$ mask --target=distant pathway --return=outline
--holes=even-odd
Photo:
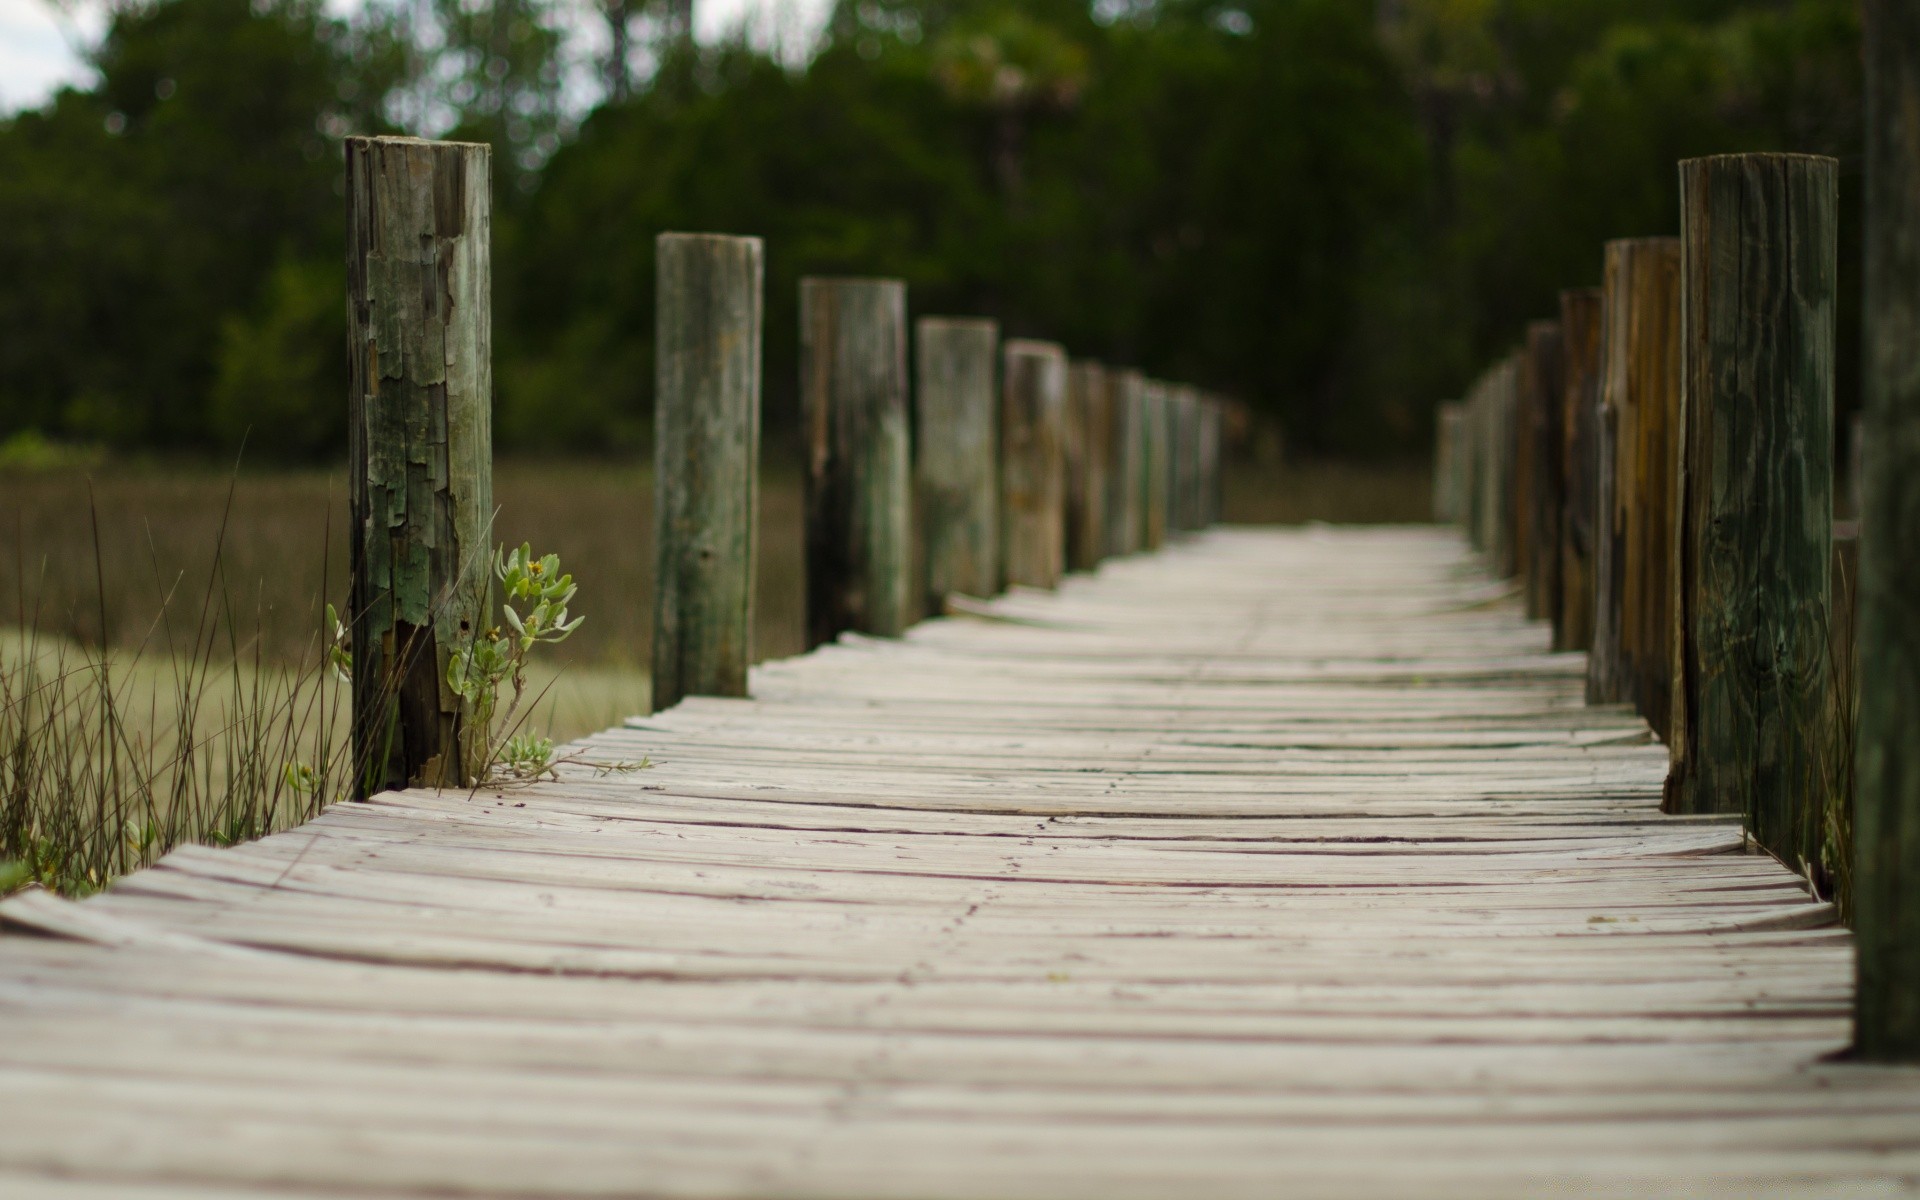
[[[1743,853],[1737,826],[1656,813],[1665,756],[1636,716],[1581,704],[1580,657],[1554,654],[1448,534],[1428,529],[1214,531],[1154,557],[1112,562],[1054,595],[1019,593],[887,643],[860,640],[759,670],[752,701],[698,700],[589,740],[604,757],[653,756],[653,771],[480,794],[395,793],[237,850],[184,849],[87,903],[18,896],[0,910],[0,1196],[449,1195],[1316,1197],[1900,1195],[1920,1188],[1920,1073],[1823,1064],[1847,1037],[1851,952],[1830,911],[1771,859]]]

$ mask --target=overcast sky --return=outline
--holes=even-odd
[[[0,0],[0,112],[39,105],[63,85],[86,82],[90,73],[75,52],[75,42],[84,45],[100,31],[97,16],[83,18],[78,28],[58,22],[47,0]],[[702,40],[715,39],[746,21],[759,30],[785,29],[788,39],[803,29],[806,42],[818,30],[832,0],[696,0],[696,27]],[[361,0],[330,0],[330,5],[355,5]],[[97,15],[98,6],[87,11]]]

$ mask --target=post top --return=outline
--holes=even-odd
[[[391,145],[408,146],[413,145],[454,148],[471,150],[476,149],[490,153],[491,143],[450,141],[422,138],[405,135],[350,135],[343,139],[347,145]]]

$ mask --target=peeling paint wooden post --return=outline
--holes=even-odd
[[[488,623],[491,550],[490,152],[486,145],[356,137],[345,140],[350,358],[349,427],[351,541],[352,736],[356,799],[393,786],[468,786],[486,748],[468,737],[459,699],[446,680],[455,647],[480,634]]]
[[[1683,710],[1668,787],[1668,807],[1678,812],[1746,812],[1753,837],[1788,863],[1816,861],[1830,787],[1827,641],[1830,582],[1837,203],[1837,164],[1832,158],[1747,153],[1690,160],[1681,163],[1684,416],[1680,474],[1678,699]]]
[[[1597,475],[1601,333],[1601,290],[1589,288],[1561,292],[1561,327],[1565,354],[1561,420],[1564,499],[1561,518],[1562,602],[1556,619],[1554,648],[1558,650],[1587,650],[1593,640],[1596,507],[1600,489]]]
[[[1075,432],[1068,551],[1069,566],[1075,570],[1093,570],[1105,555],[1107,500],[1109,487],[1108,466],[1112,440],[1111,390],[1107,368],[1095,361],[1075,361],[1070,365],[1069,384],[1070,411]]]
[[[925,561],[924,600],[928,613],[940,613],[947,596],[954,594],[984,598],[998,590],[1000,573],[998,501],[997,371],[999,328],[990,319],[923,317],[916,323],[916,412],[919,435],[915,442],[915,469]]]
[[[1912,611],[1920,584],[1920,375],[1920,11],[1908,0],[1867,0],[1865,29],[1868,82],[1864,422],[1858,645],[1860,709],[1857,736],[1853,887],[1855,940],[1858,954],[1855,1048],[1860,1057],[1876,1060],[1920,1061],[1920,745],[1920,632]]]
[[[1168,527],[1168,386],[1160,381],[1150,379],[1145,382],[1142,394],[1142,418],[1143,442],[1141,498],[1142,509],[1140,549],[1157,550],[1165,543]]]
[[[1063,348],[1052,343],[1014,338],[1004,343],[1001,422],[1001,500],[1003,563],[1007,584],[1051,589],[1057,585],[1064,570],[1066,481],[1063,448],[1067,398],[1067,360]]]
[[[1145,442],[1144,375],[1134,369],[1107,372],[1112,417],[1107,510],[1107,552],[1111,555],[1129,555],[1141,549]]]
[[[691,694],[745,697],[753,650],[763,295],[763,247],[758,238],[668,232],[656,238],[655,435],[655,598],[652,652],[652,710],[663,711]]]
[[[849,630],[877,636],[900,636],[910,623],[911,497],[906,366],[906,286],[890,279],[808,278],[801,282],[801,397],[806,466],[806,616],[808,645],[818,646]]]

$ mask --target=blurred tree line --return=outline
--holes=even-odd
[[[797,279],[811,272],[902,276],[917,312],[991,313],[1013,332],[1239,395],[1284,422],[1298,444],[1344,452],[1395,452],[1424,442],[1433,403],[1454,395],[1566,286],[1597,283],[1602,240],[1677,230],[1676,159],[1701,153],[1772,149],[1838,154],[1853,188],[1860,161],[1859,17],[1852,0],[840,0],[815,53],[799,66],[733,42],[696,48],[686,0],[592,0],[611,47],[587,91],[563,58],[564,0],[376,0],[345,21],[312,0],[150,0],[117,7],[94,57],[99,82],[0,123],[0,438],[23,430],[123,447],[202,451],[250,440],[249,456],[326,457],[343,445],[344,319],[339,138],[350,132],[414,131],[494,142],[497,443],[531,451],[624,451],[646,441],[655,232],[672,229],[754,233],[768,238],[767,420],[777,431],[793,408]]]

